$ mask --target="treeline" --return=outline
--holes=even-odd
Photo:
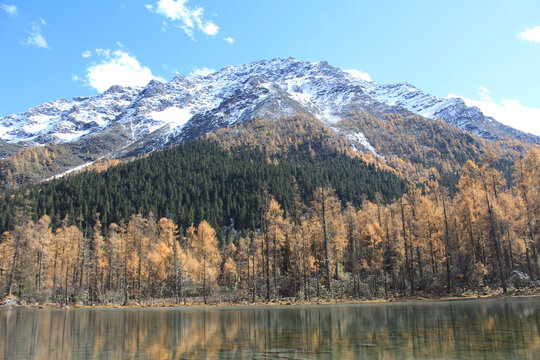
[[[29,301],[50,301],[67,304],[76,302],[90,304],[106,302],[119,303],[141,302],[165,298],[178,303],[194,297],[206,302],[208,297],[218,295],[227,301],[256,301],[289,298],[308,301],[323,298],[373,298],[411,296],[434,296],[472,292],[513,291],[538,287],[540,232],[540,151],[536,149],[514,164],[513,187],[507,186],[503,174],[491,166],[496,159],[487,157],[481,166],[470,160],[463,167],[457,194],[451,199],[438,184],[435,173],[421,185],[411,189],[398,200],[385,204],[379,194],[373,201],[365,199],[360,208],[342,202],[330,187],[316,187],[308,204],[302,202],[299,187],[295,185],[288,211],[268,192],[261,194],[264,200],[255,226],[240,232],[229,231],[220,246],[214,229],[206,220],[181,230],[171,219],[133,214],[127,222],[110,223],[105,238],[98,220],[92,229],[69,224],[68,218],[53,233],[50,218],[45,215],[36,222],[27,219],[4,234],[0,248],[0,285],[5,293]]]
[[[407,186],[405,180],[390,171],[382,170],[357,158],[352,158],[341,152],[325,146],[326,135],[318,134],[308,141],[299,145],[291,156],[281,158],[269,156],[265,151],[245,146],[233,147],[226,150],[216,141],[204,140],[184,142],[173,148],[167,149],[129,163],[118,165],[103,172],[87,172],[16,190],[5,191],[0,194],[0,232],[12,229],[17,220],[15,215],[27,200],[33,207],[29,210],[35,222],[46,213],[51,219],[52,228],[58,228],[67,215],[69,225],[78,225],[81,217],[83,225],[93,227],[98,212],[101,224],[128,222],[131,215],[135,213],[147,214],[151,212],[158,218],[167,217],[184,229],[205,220],[215,228],[220,239],[223,239],[222,228],[233,225],[236,230],[245,230],[253,227],[257,221],[263,201],[261,189],[266,187],[270,194],[280,202],[286,211],[290,208],[296,182],[301,190],[300,197],[304,203],[310,203],[315,188],[324,184],[333,187],[341,199],[359,206],[364,193],[373,201],[375,193],[381,193],[385,201],[390,201],[402,195]]]

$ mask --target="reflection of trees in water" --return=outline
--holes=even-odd
[[[172,359],[215,357],[228,358],[252,358],[256,356],[302,358],[323,357],[330,353],[333,358],[350,359],[366,356],[383,359],[422,357],[463,358],[496,358],[504,357],[535,358],[540,350],[540,318],[539,307],[535,300],[492,300],[484,301],[441,303],[324,306],[280,308],[246,308],[171,310],[32,310],[24,309],[4,310],[0,312],[0,358],[39,358],[86,359],[109,358],[130,359],[137,353],[141,358]]]

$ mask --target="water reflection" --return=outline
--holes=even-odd
[[[431,303],[321,306],[297,307],[245,307],[188,309],[95,310],[25,309],[0,310],[0,357],[7,359],[236,359],[270,358],[293,359],[351,359],[366,358],[389,359],[420,358],[470,359],[540,359],[540,300],[533,298],[502,299]]]

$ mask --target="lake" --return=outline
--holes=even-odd
[[[128,309],[44,309],[6,308],[0,310],[0,358],[7,359],[364,359],[540,359],[540,297],[524,297],[472,300],[341,305],[223,307]]]

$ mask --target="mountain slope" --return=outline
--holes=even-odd
[[[411,113],[433,119],[438,119],[489,140],[508,138],[536,144],[540,144],[540,138],[505,126],[482,114],[478,108],[467,107],[461,99],[440,99],[425,93],[406,83],[387,85],[362,80],[325,62],[311,63],[289,58],[258,61],[242,65],[226,67],[215,73],[202,77],[178,76],[166,83],[153,80],[143,88],[127,88],[116,86],[97,96],[67,100],[62,99],[35,107],[21,114],[0,118],[0,154],[7,158],[17,153],[21,148],[54,142],[71,155],[51,164],[48,168],[39,173],[38,178],[46,178],[104,157],[117,158],[136,156],[208,134],[218,129],[244,123],[258,116],[276,119],[301,113],[316,117],[331,129],[350,114],[359,113],[382,119],[396,113],[406,116]],[[362,145],[360,149],[374,153],[374,148],[366,138],[356,138],[358,133],[340,133],[350,140],[352,146]],[[3,168],[13,172],[13,166],[4,164]],[[32,178],[26,174],[24,178]]]
[[[6,230],[15,223],[17,208],[23,206],[25,199],[31,199],[33,215],[37,217],[47,213],[51,218],[53,226],[58,227],[67,215],[72,223],[81,216],[87,224],[93,224],[97,215],[103,224],[127,222],[132,214],[139,212],[172,219],[184,229],[205,219],[218,229],[233,224],[237,230],[252,228],[259,220],[265,190],[279,201],[287,212],[297,194],[306,205],[313,199],[313,191],[322,185],[334,187],[341,200],[360,206],[364,197],[373,200],[378,192],[384,201],[391,201],[406,192],[407,182],[394,172],[380,169],[357,158],[352,158],[324,144],[326,137],[325,133],[314,133],[311,139],[303,143],[289,156],[279,160],[270,158],[266,151],[241,145],[226,149],[219,143],[209,140],[186,141],[177,146],[151,154],[147,157],[114,167],[102,173],[88,172],[11,191],[0,192],[0,233]]]

